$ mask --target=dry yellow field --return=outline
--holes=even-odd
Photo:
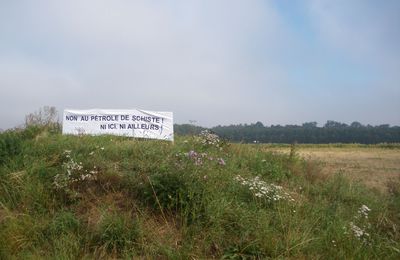
[[[342,147],[328,146],[306,146],[298,145],[296,149],[297,153],[302,157],[308,160],[320,162],[322,174],[332,174],[341,172],[351,180],[364,183],[368,187],[377,189],[383,191],[387,191],[387,183],[392,180],[400,180],[400,148],[390,149],[372,146],[360,147],[355,147],[351,145]],[[269,147],[268,150],[272,150],[277,152],[290,153],[290,147]]]

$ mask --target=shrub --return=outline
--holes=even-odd
[[[57,125],[58,119],[58,113],[55,107],[45,106],[44,107],[33,113],[26,115],[25,120],[25,125],[26,127],[33,126],[40,126],[53,127]]]

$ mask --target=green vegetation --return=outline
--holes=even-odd
[[[365,126],[358,122],[354,122],[350,125],[330,120],[322,127],[318,127],[316,122],[303,123],[301,126],[297,125],[291,125],[281,126],[279,125],[265,126],[260,122],[253,124],[222,126],[217,126],[210,129],[222,137],[232,142],[259,143],[283,143],[290,144],[296,142],[306,144],[352,143],[367,144],[392,143],[400,143],[400,127],[385,125],[373,126],[369,125]],[[187,124],[175,125],[175,132],[182,135],[198,133],[204,129],[204,128]]]
[[[231,144],[222,142],[217,136],[207,132],[195,136],[177,137],[174,143],[150,140],[141,140],[111,136],[62,136],[55,125],[33,125],[21,130],[10,130],[0,134],[0,259],[19,258],[53,258],[57,259],[96,258],[135,258],[210,259],[320,258],[395,259],[400,258],[400,186],[398,182],[390,182],[390,194],[380,194],[347,180],[339,173],[331,177],[321,176],[319,167],[298,157],[295,145],[288,155],[269,152],[267,147],[260,145]]]

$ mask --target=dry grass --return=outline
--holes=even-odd
[[[335,173],[341,172],[351,180],[364,183],[366,186],[383,191],[387,191],[387,183],[400,178],[400,149],[388,149],[377,147],[355,147],[351,146],[345,147],[313,146],[311,147],[299,145],[297,149],[298,154],[307,160],[315,161],[321,164],[322,174],[331,175]],[[290,154],[290,147],[269,147],[266,149],[276,152]]]

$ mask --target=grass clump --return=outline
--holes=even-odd
[[[400,254],[399,186],[394,182],[389,185],[390,194],[381,194],[349,181],[339,173],[333,176],[321,176],[319,166],[298,157],[294,145],[290,154],[276,154],[261,145],[228,144],[209,131],[196,136],[176,137],[175,143],[110,136],[63,136],[58,131],[36,125],[20,130],[8,131],[0,134],[0,258],[169,258],[184,259],[193,258],[254,259],[277,258],[398,258]]]
[[[136,251],[141,248],[137,245],[141,235],[140,226],[137,221],[131,217],[128,213],[123,212],[104,212],[95,230],[94,231],[92,243],[94,248],[96,248],[95,252],[98,257],[105,257],[110,255],[114,257],[119,257],[123,255],[128,256],[132,256],[136,255]]]

